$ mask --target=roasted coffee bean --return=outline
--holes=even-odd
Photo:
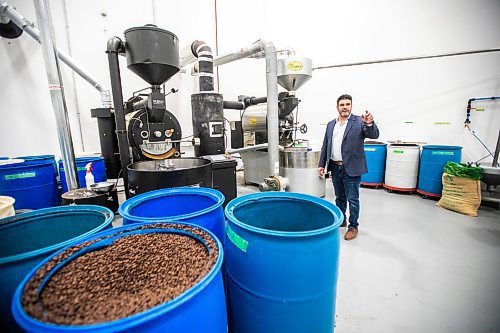
[[[86,325],[116,320],[145,311],[175,298],[193,286],[207,275],[217,260],[218,253],[215,241],[205,232],[199,229],[177,224],[165,224],[161,223],[136,228],[138,229],[167,228],[187,230],[205,240],[210,249],[210,254],[204,245],[197,240],[183,235],[156,233],[141,235],[131,235],[117,239],[113,244],[103,249],[85,254],[72,261],[56,273],[46,285],[40,297],[38,297],[38,289],[43,279],[57,264],[77,251],[103,238],[83,243],[68,249],[52,259],[40,268],[26,284],[23,292],[22,303],[24,310],[33,318],[46,322],[64,325]],[[114,237],[120,233],[107,237]]]

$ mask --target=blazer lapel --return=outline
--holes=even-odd
[[[333,123],[331,127],[331,132],[329,132],[328,141],[329,139],[330,144],[333,145],[333,132],[336,125],[336,121],[334,118]],[[332,146],[330,146],[330,147],[331,149]],[[330,148],[330,153],[331,151],[331,150]]]
[[[353,116],[351,116],[348,121],[346,129],[344,133],[343,139],[344,141],[350,129],[352,128],[353,124],[356,120],[357,119]]]

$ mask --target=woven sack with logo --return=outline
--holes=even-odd
[[[481,192],[480,181],[482,170],[481,168],[473,167],[453,162],[448,162],[445,166],[442,178],[443,189],[441,198],[437,204],[439,206],[456,212],[471,216],[477,216],[477,211],[481,202]]]

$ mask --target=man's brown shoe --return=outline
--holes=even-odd
[[[345,240],[351,240],[356,238],[358,233],[358,229],[356,228],[349,228],[344,237]]]
[[[342,224],[341,223],[340,227],[347,227],[347,223],[345,219]]]

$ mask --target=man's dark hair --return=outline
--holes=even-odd
[[[342,94],[344,95],[339,96],[337,100],[337,105],[338,105],[340,100],[347,99],[351,101],[352,104],[352,98],[351,96],[347,94]]]

